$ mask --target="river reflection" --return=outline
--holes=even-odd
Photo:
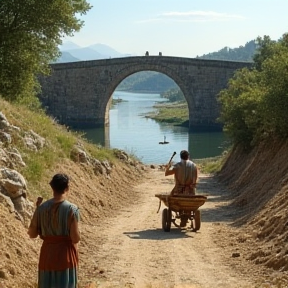
[[[95,144],[99,144],[108,148],[116,148],[124,150],[129,153],[133,154],[145,164],[162,164],[168,162],[173,152],[178,152],[174,159],[178,161],[177,156],[182,149],[188,149],[193,159],[212,157],[220,155],[225,147],[227,139],[223,133],[219,132],[193,133],[189,133],[188,128],[177,127],[157,122],[151,119],[143,117],[147,113],[153,111],[154,103],[166,101],[157,94],[144,94],[115,91],[113,95],[115,99],[119,98],[123,100],[111,108],[109,115],[110,119],[110,123],[109,127],[92,129],[85,129],[85,137]],[[164,141],[164,137],[166,137],[167,144],[158,144]]]

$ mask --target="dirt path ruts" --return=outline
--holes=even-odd
[[[219,233],[219,223],[228,223],[231,215],[224,209],[223,192],[213,178],[201,174],[198,186],[197,193],[209,196],[207,202],[201,207],[202,217],[201,229],[196,233],[188,229],[181,229],[172,225],[170,232],[164,232],[161,227],[161,211],[166,206],[162,203],[159,213],[157,214],[159,199],[155,197],[155,193],[167,192],[171,190],[174,182],[172,176],[164,177],[163,171],[151,170],[148,180],[134,187],[139,198],[138,202],[121,210],[105,223],[95,226],[97,237],[91,240],[95,246],[93,258],[102,277],[102,281],[97,280],[97,287],[197,287],[205,288],[218,287],[253,287],[252,283],[246,280],[244,275],[234,269],[234,262],[238,259],[230,257],[231,262],[227,262],[227,252],[216,244],[214,240],[215,233]],[[82,229],[93,229],[90,227],[82,227]]]

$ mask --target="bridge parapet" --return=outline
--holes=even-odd
[[[250,62],[244,62],[209,60],[194,58],[188,58],[165,56],[141,56],[85,61],[51,64],[52,72],[51,76],[40,79],[42,91],[40,98],[48,113],[59,120],[59,122],[73,127],[97,127],[109,124],[109,109],[112,95],[120,82],[130,75],[142,71],[154,71],[162,73],[173,79],[182,91],[187,101],[189,110],[189,124],[190,130],[204,131],[222,129],[216,120],[219,116],[220,112],[220,108],[216,98],[217,94],[227,86],[228,81],[233,75],[236,70],[246,67],[250,68],[254,64]]]

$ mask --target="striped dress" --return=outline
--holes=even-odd
[[[38,288],[77,288],[77,282],[78,252],[76,247],[72,242],[70,236],[70,226],[73,221],[79,221],[80,216],[78,208],[73,204],[66,200],[62,202],[54,203],[54,199],[50,199],[39,206],[34,213],[31,224],[35,227],[37,226],[38,233],[43,241],[41,249],[38,270]]]

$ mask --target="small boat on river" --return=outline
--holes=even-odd
[[[164,141],[163,142],[159,142],[159,144],[168,144],[170,143],[166,141],[166,136],[164,136]]]

